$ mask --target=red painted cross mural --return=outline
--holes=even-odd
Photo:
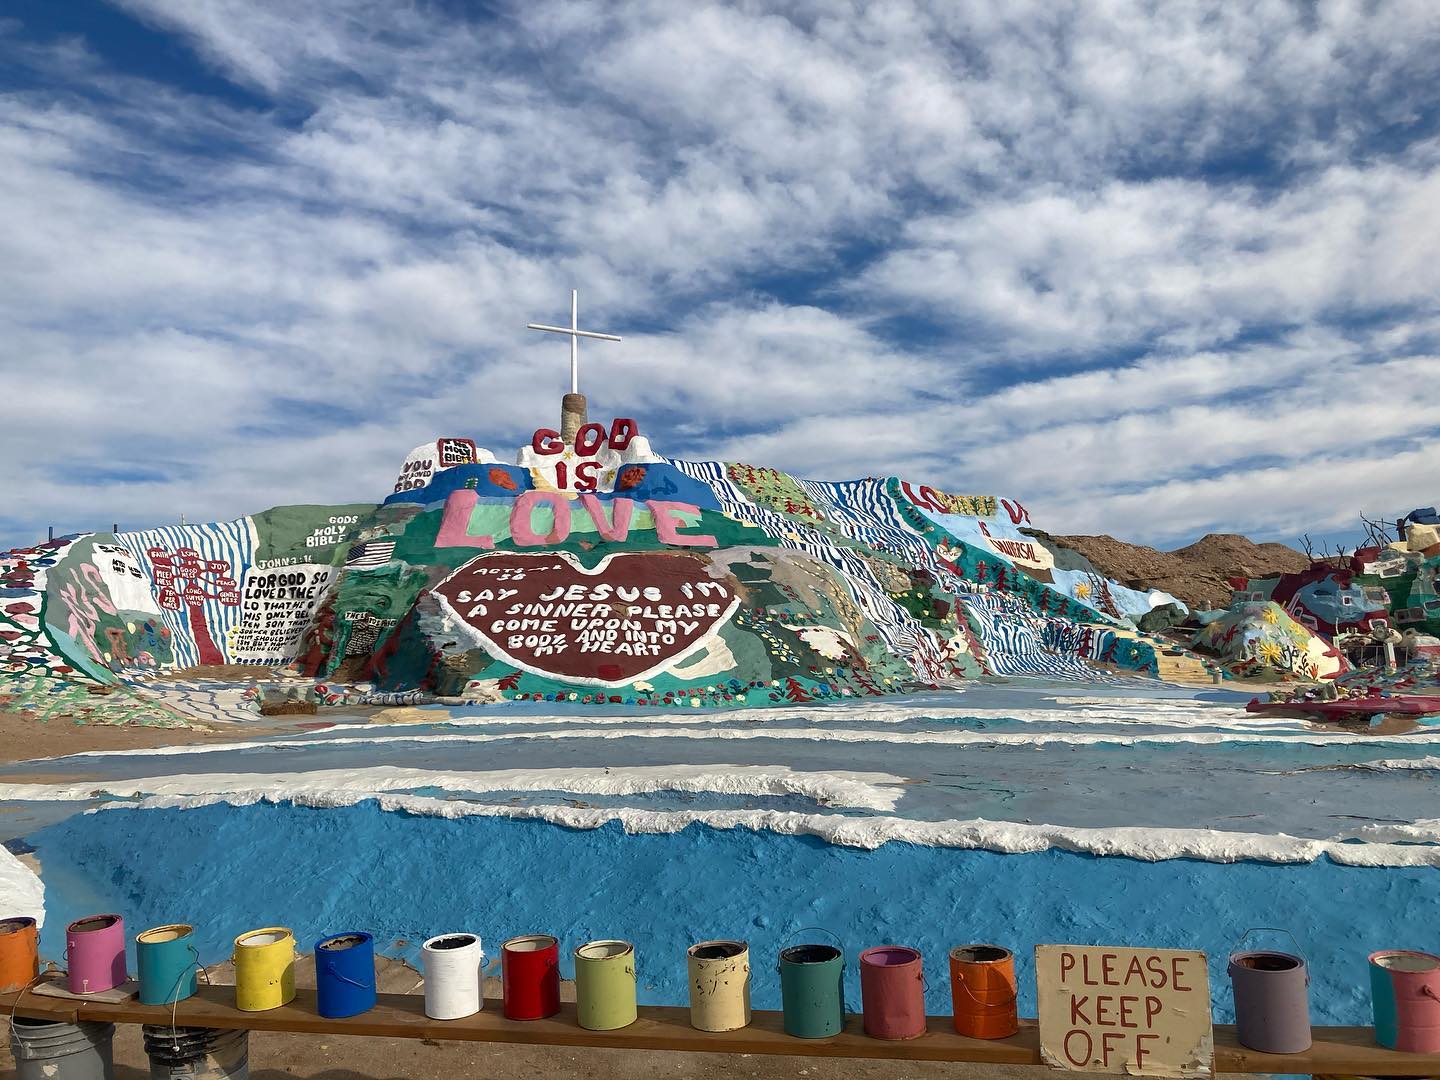
[[[203,665],[222,665],[225,660],[210,631],[205,610],[206,601],[214,601],[224,606],[238,606],[241,601],[235,569],[228,560],[206,560],[196,549],[184,547],[169,551],[159,546],[146,549],[152,565],[160,608],[173,611],[186,610],[189,627],[197,648],[199,663]]]

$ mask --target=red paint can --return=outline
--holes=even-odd
[[[925,991],[921,953],[909,947],[886,945],[865,950],[859,957],[864,1031],[871,1037],[887,1040],[906,1040],[916,1038],[926,1033]]]
[[[548,935],[530,935],[512,938],[502,944],[502,963],[503,1011],[505,1018],[515,1020],[537,1020],[555,1015],[560,1010],[560,979],[558,963],[558,939]]]

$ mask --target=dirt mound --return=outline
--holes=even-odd
[[[1279,543],[1271,542],[1256,544],[1239,534],[1208,534],[1189,546],[1175,550],[1169,555],[1214,568],[1231,567],[1229,575],[1255,578],[1268,577],[1283,573],[1299,573],[1309,568],[1310,562],[1306,554]]]
[[[1228,577],[1264,577],[1307,570],[1310,561],[1303,553],[1278,543],[1257,544],[1238,534],[1209,534],[1185,547],[1168,552],[1124,542],[1109,536],[1051,536],[1037,531],[1032,534],[1049,543],[1078,553],[1102,574],[1134,589],[1161,589],[1193,606],[1205,601],[1217,607],[1228,606],[1231,593]]]

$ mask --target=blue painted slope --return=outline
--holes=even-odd
[[[58,958],[67,921],[98,910],[119,910],[134,930],[171,921],[193,921],[204,961],[223,959],[236,932],[277,922],[291,925],[306,946],[325,933],[358,927],[414,945],[434,933],[463,928],[482,934],[491,953],[506,936],[544,931],[560,935],[567,950],[586,939],[619,937],[637,941],[643,1001],[684,1004],[684,950],[699,939],[746,938],[757,957],[769,958],[803,927],[824,927],[842,937],[849,957],[870,944],[903,943],[923,949],[929,971],[929,1010],[949,1012],[946,949],[962,942],[997,942],[1015,949],[1021,967],[1022,1013],[1035,1014],[1031,949],[1040,942],[1194,947],[1209,953],[1217,1021],[1230,1018],[1230,996],[1222,960],[1245,927],[1292,926],[1311,960],[1313,1016],[1316,1023],[1368,1023],[1365,955],[1374,948],[1401,946],[1433,950],[1440,945],[1440,876],[1432,869],[1360,869],[1323,862],[1289,866],[1096,858],[1054,851],[1014,855],[890,844],[871,852],[743,829],[720,831],[696,825],[674,835],[626,835],[617,825],[589,831],[507,819],[446,819],[385,812],[368,803],[344,809],[221,805],[190,810],[115,810],[71,819],[33,834],[50,888],[43,949]],[[756,1007],[779,1007],[774,965],[765,959],[754,964]],[[846,979],[849,1006],[859,1006],[853,965]]]

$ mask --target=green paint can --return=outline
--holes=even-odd
[[[821,944],[801,944],[782,949],[779,959],[784,1030],[790,1036],[812,1039],[826,1038],[837,1034],[844,1028],[843,997],[844,960],[842,951],[837,947]]]
[[[637,1019],[636,973],[633,944],[625,941],[603,940],[584,944],[574,950],[578,1021],[581,1027],[590,1030],[612,1030],[628,1026]]]

